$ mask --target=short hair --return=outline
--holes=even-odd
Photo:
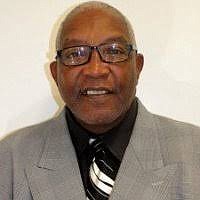
[[[132,44],[134,44],[136,47],[136,44],[134,32],[131,24],[129,20],[117,9],[106,3],[101,2],[97,1],[91,1],[80,4],[73,9],[66,15],[64,19],[61,23],[59,27],[56,39],[56,50],[60,50],[61,46],[61,40],[63,32],[64,23],[68,20],[74,16],[79,13],[87,10],[98,9],[106,10],[110,11],[114,13],[120,17],[124,23],[128,31],[128,33],[130,37]]]

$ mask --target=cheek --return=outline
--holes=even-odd
[[[130,65],[120,66],[119,68],[119,66],[114,69],[113,70],[113,75],[115,80],[115,84],[120,95],[120,97],[124,99],[129,97],[130,96],[131,96],[134,91],[136,84],[136,72],[134,71],[134,67],[129,64]]]
[[[77,86],[77,82],[78,72],[70,70],[64,69],[60,69],[59,73],[58,74],[58,86],[60,93],[63,98],[65,102],[69,102],[77,96],[79,90]]]

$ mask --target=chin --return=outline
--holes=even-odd
[[[122,114],[122,113],[117,110],[118,111],[99,111],[95,110],[94,112],[90,112],[87,114],[85,114],[79,115],[79,119],[84,123],[90,125],[108,125],[113,123],[118,119],[119,119]]]
[[[109,100],[101,104],[99,102],[93,101],[88,103],[88,100],[87,102],[79,103],[78,105],[76,104],[70,106],[72,112],[76,118],[86,125],[95,126],[111,126],[111,127],[115,124],[123,117],[127,110],[129,106],[124,102],[118,102],[120,101],[115,99],[113,100],[112,98],[112,102]]]

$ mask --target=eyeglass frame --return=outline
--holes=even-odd
[[[89,47],[89,54],[88,58],[84,63],[73,65],[68,65],[64,64],[64,62],[60,59],[63,65],[71,67],[82,66],[80,65],[85,65],[85,64],[90,62],[93,50],[97,50],[97,51],[102,62],[107,63],[118,63],[126,61],[129,58],[131,51],[135,50],[137,54],[137,46],[134,44],[126,44],[126,45],[128,49],[128,54],[126,59],[121,61],[113,62],[106,61],[103,59],[99,49],[100,46],[105,45],[110,43],[102,43],[103,44],[96,45],[98,46],[94,45],[81,45],[75,46],[77,45],[67,47],[62,49],[63,50],[57,50],[56,53],[57,51],[56,59],[61,58],[62,52],[63,51],[66,49],[76,47],[85,47],[83,46]],[[117,44],[115,43],[111,43],[112,44]]]

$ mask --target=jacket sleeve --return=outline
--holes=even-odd
[[[0,199],[3,200],[12,200],[12,181],[13,183],[12,174],[13,165],[12,160],[12,154],[9,140],[5,139],[4,138],[1,142],[0,140]]]

